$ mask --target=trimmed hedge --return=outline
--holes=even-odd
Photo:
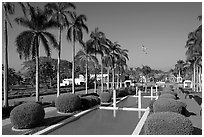
[[[151,100],[149,103],[150,112],[154,112],[153,107],[153,105],[156,100]]]
[[[183,102],[177,100],[165,98],[161,98],[157,100],[156,100],[153,105],[154,113],[159,112],[174,112],[179,113],[185,115],[185,111],[184,111],[186,107],[186,104]]]
[[[184,116],[180,114],[172,112],[161,112],[159,113],[154,113],[147,118],[144,125],[145,134],[148,135],[192,135],[193,129],[194,129],[193,126],[192,122],[187,118]]]
[[[81,97],[81,106],[82,110],[85,110],[90,108],[96,105],[99,105],[100,103],[100,98],[99,98],[96,96],[90,95],[92,96],[89,96]]]
[[[128,95],[129,95],[129,93],[128,88],[122,88],[116,91],[117,93],[117,97],[124,97]]]
[[[100,96],[101,102],[102,102],[106,103],[111,101],[112,97],[112,94],[109,92],[104,92],[100,94]]]
[[[10,116],[11,123],[12,123],[14,128],[19,129],[24,129],[31,128],[35,127],[39,125],[43,122],[45,114],[45,112],[41,105],[37,103],[33,102],[28,102],[30,103],[25,103],[20,105],[16,107],[11,111]]]
[[[175,96],[171,94],[163,94],[158,97],[160,98],[165,98],[176,99],[176,96]]]
[[[95,96],[99,97],[100,96],[96,93],[90,93],[86,94],[82,94],[81,97],[90,96]]]
[[[62,94],[56,99],[56,103],[55,105],[58,111],[61,112],[65,113],[69,113],[79,110],[81,107],[81,100],[79,96],[74,94],[64,93],[66,94]]]

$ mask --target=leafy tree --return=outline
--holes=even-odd
[[[18,74],[14,68],[9,68],[8,71],[8,89],[10,89],[10,86],[14,85],[19,84],[23,81],[22,77],[19,73]],[[2,69],[2,81],[4,78],[4,74],[3,76],[4,70],[4,66],[2,65],[3,66]]]
[[[48,83],[49,83],[48,87],[50,87],[51,82],[55,81],[56,80],[57,70],[57,65],[58,61],[57,59],[53,59],[49,57],[40,57],[39,60],[39,64],[40,68],[41,68],[39,72],[40,80],[41,84],[43,82],[47,84]],[[34,60],[25,61],[23,64],[23,69],[22,67],[21,72],[25,78],[30,84],[34,85],[35,83],[35,75],[36,69],[35,64],[35,60],[33,59]],[[61,60],[60,67],[61,75],[60,79],[68,78],[71,77],[71,64],[70,62],[65,60]],[[48,81],[50,82],[47,82]]]
[[[67,33],[67,40],[73,42],[72,60],[72,92],[74,95],[75,91],[75,71],[74,73],[75,69],[75,59],[74,61],[75,55],[75,44],[78,40],[78,42],[82,42],[83,38],[83,30],[85,30],[88,34],[88,28],[85,23],[87,19],[87,17],[85,15],[81,14],[82,15],[77,15],[76,12],[72,12],[74,13],[71,13],[71,20]]]
[[[58,24],[57,23],[53,21],[48,19],[47,12],[48,11],[44,11],[37,7],[38,8],[31,6],[28,2],[25,16],[17,18],[15,20],[18,24],[27,28],[28,29],[22,32],[17,36],[16,41],[17,51],[21,60],[23,56],[25,60],[30,59],[31,56],[36,62],[36,100],[38,103],[39,99],[39,50],[40,42],[42,42],[42,46],[44,47],[46,55],[49,56],[51,55],[49,43],[55,47],[56,48],[58,48],[58,44],[53,34],[50,33],[45,30],[58,26]]]

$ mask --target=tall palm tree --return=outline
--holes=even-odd
[[[31,56],[36,62],[36,101],[39,101],[39,50],[40,42],[41,42],[45,50],[45,52],[49,57],[51,53],[49,43],[53,45],[56,48],[58,48],[58,45],[54,35],[53,35],[45,30],[58,26],[55,21],[49,20],[48,22],[47,12],[42,10],[37,7],[38,8],[35,8],[28,3],[27,6],[28,7],[26,16],[17,18],[15,20],[19,25],[23,26],[28,29],[22,32],[17,36],[16,41],[17,51],[19,54],[20,59],[24,58],[25,60],[30,59]]]
[[[176,65],[175,66],[176,71],[178,72],[178,76],[180,77],[182,72],[183,72],[184,66],[184,61],[182,60],[178,60]]]
[[[127,60],[129,60],[128,54],[128,50],[126,49],[121,49],[119,56],[119,58],[116,63],[118,65],[116,65],[118,68],[118,73],[117,84],[117,88],[119,88],[120,75],[120,71],[125,69],[123,67],[127,66]]]
[[[109,47],[107,43],[107,38],[106,40],[105,32],[104,34],[101,30],[100,32],[98,27],[94,29],[95,30],[91,32],[90,37],[91,37],[90,41],[94,50],[93,49],[93,53],[94,53],[96,57],[97,54],[101,55],[101,92],[103,92],[103,62],[102,64],[103,57],[105,54],[109,52]],[[96,70],[95,73],[95,93],[96,91],[96,79],[97,81],[96,76]]]
[[[85,30],[88,34],[88,28],[86,24],[85,23],[87,19],[87,17],[85,15],[81,14],[82,15],[77,15],[76,12],[72,12],[71,15],[71,20],[67,33],[67,39],[68,41],[72,41],[73,43],[72,60],[72,92],[74,95],[75,91],[75,72],[74,74],[75,68],[75,59],[74,61],[75,53],[75,44],[78,40],[78,42],[82,42],[83,36],[83,30]]]
[[[69,21],[67,17],[67,15],[70,15],[71,13],[72,12],[68,9],[74,9],[76,8],[74,4],[67,2],[58,2],[56,3],[49,3],[45,5],[45,9],[51,11],[51,19],[59,23],[58,30],[59,30],[58,35],[58,40],[59,44],[58,55],[57,72],[57,98],[60,94],[60,66],[61,50],[61,39],[62,31],[64,28],[69,26]]]
[[[91,51],[92,51],[92,49],[90,41],[85,42],[87,43],[82,43],[82,49],[77,52],[76,57],[76,61],[80,63],[81,65],[85,64],[86,72],[86,79],[85,77],[86,81],[86,94],[88,94],[88,66],[90,66],[90,64],[98,64],[98,59],[93,55]]]
[[[103,64],[107,69],[108,76],[107,79],[107,89],[109,90],[110,76],[110,69],[112,65],[112,59],[110,54],[105,54],[102,61],[104,62],[102,62]]]
[[[115,81],[114,83],[115,79],[114,81],[115,77],[115,69],[117,60],[120,58],[121,49],[121,45],[118,44],[118,42],[113,42],[115,43],[110,42],[110,51],[112,52],[109,53],[112,59],[111,58],[112,62],[112,80],[113,84],[112,85],[112,89],[115,89]]]
[[[190,61],[194,63],[193,66],[194,66],[193,69],[193,90],[195,90],[196,80],[196,67],[199,71],[199,67],[198,66],[202,67],[202,25],[201,25],[194,31],[189,33],[187,43],[186,41],[186,46],[185,46],[187,49],[186,53],[187,59],[187,61]],[[198,18],[201,22],[202,17],[203,16],[199,16]],[[199,76],[198,74],[197,78]],[[201,85],[200,83],[199,85]]]
[[[4,54],[4,101],[3,106],[6,107],[8,106],[8,29],[7,31],[8,25],[7,26],[8,22],[11,28],[12,27],[11,23],[9,19],[8,15],[10,15],[14,14],[14,10],[15,8],[13,4],[8,2],[3,2],[4,19],[4,33],[5,39]]]

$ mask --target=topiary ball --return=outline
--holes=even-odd
[[[96,105],[99,105],[100,103],[100,99],[96,96],[91,95],[89,96],[81,97],[81,104],[82,110],[85,110],[90,108]]]
[[[174,112],[178,113],[183,114],[184,109],[186,108],[186,104],[183,102],[177,100],[165,98],[161,98],[157,100],[156,100],[153,105],[153,107],[154,113],[159,112]]]
[[[148,135],[192,135],[193,129],[194,129],[193,126],[192,122],[187,118],[184,116],[180,114],[172,112],[160,112],[158,113],[154,113],[149,116],[148,117],[145,122],[144,126],[145,134]]]
[[[104,92],[100,94],[100,96],[101,102],[102,102],[106,103],[111,101],[112,97],[112,94],[108,92]]]
[[[152,100],[149,102],[149,106],[150,112],[154,112],[153,107],[153,105],[156,100]]]
[[[28,103],[24,103],[16,107],[11,111],[10,116],[11,123],[12,123],[14,128],[17,129],[24,129],[31,128],[35,127],[39,125],[43,122],[45,114],[45,112],[43,108],[40,104],[34,102],[30,102]]]
[[[176,99],[176,96],[175,96],[171,94],[162,94],[158,97],[161,98],[165,98]]]
[[[61,94],[61,95],[57,97],[56,102],[56,107],[59,112],[67,113],[71,113],[80,109],[81,107],[81,100],[79,96],[74,94],[64,93],[66,94]]]

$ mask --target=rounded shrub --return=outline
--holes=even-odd
[[[86,94],[82,94],[81,97],[90,96],[95,96],[99,97],[100,96],[96,93],[90,93]]]
[[[41,105],[37,103],[33,102],[28,102],[30,103],[24,103],[16,107],[11,111],[10,116],[11,123],[12,123],[14,128],[19,129],[24,129],[31,128],[35,127],[39,125],[43,122],[45,114],[45,112]]]
[[[186,107],[186,104],[183,102],[177,100],[165,98],[161,98],[157,100],[153,103],[153,107],[154,113],[159,112],[174,112],[178,113],[183,114]]]
[[[152,100],[149,102],[149,106],[150,112],[154,112],[153,107],[153,105],[156,100]]]
[[[124,97],[128,95],[129,93],[128,88],[124,88],[120,89],[116,92],[118,92],[117,96],[120,97]]]
[[[161,112],[157,113],[154,113],[149,116],[148,117],[145,122],[144,126],[145,134],[148,135],[192,135],[193,129],[194,129],[192,123],[189,119],[182,115],[177,113],[171,112]]]
[[[81,97],[81,106],[82,110],[85,110],[90,108],[96,105],[99,105],[100,103],[100,98],[96,96],[91,96],[93,95],[89,96]]]
[[[104,92],[100,94],[100,96],[101,102],[102,102],[106,103],[111,101],[112,97],[112,94],[108,92]]]
[[[176,96],[175,96],[171,94],[163,94],[158,97],[160,98],[165,98],[176,99]]]
[[[61,94],[56,100],[56,107],[59,112],[68,113],[69,113],[79,110],[81,107],[81,100],[79,96],[74,94],[70,94],[66,93],[67,94]]]

